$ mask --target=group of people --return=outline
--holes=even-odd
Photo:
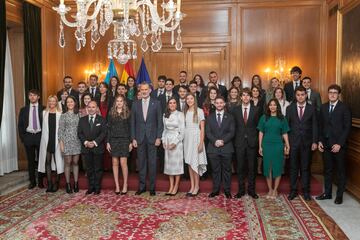
[[[73,79],[67,75],[64,79],[64,88],[55,95],[48,96],[46,109],[39,103],[40,93],[36,90],[31,90],[28,95],[30,104],[21,109],[19,116],[19,133],[27,153],[30,182],[29,188],[36,187],[36,157],[38,157],[38,186],[43,187],[42,173],[47,173],[47,192],[57,192],[60,174],[65,173],[67,193],[78,192],[79,161],[81,157],[88,179],[88,194],[101,192],[101,179],[104,168],[112,168],[114,177],[116,194],[127,194],[128,160],[130,153],[136,151],[136,163],[139,174],[139,187],[136,196],[146,192],[146,178],[149,174],[149,190],[151,196],[155,196],[157,167],[159,162],[164,174],[169,175],[169,189],[166,195],[174,196],[178,192],[181,176],[187,172],[191,184],[186,196],[195,196],[200,192],[199,178],[208,172],[212,175],[213,189],[208,197],[214,197],[220,194],[222,184],[226,198],[232,198],[231,189],[231,176],[234,171],[238,174],[238,193],[233,197],[240,198],[246,194],[257,200],[256,185],[256,177],[260,172],[265,176],[268,188],[267,198],[276,198],[282,175],[289,169],[291,186],[288,197],[292,201],[298,194],[298,180],[300,175],[304,200],[311,200],[310,185],[312,152],[316,150],[323,152],[325,185],[323,194],[316,198],[320,200],[332,198],[332,174],[335,165],[338,177],[338,187],[335,203],[341,204],[346,181],[345,170],[345,159],[346,143],[351,127],[351,114],[347,105],[340,101],[341,87],[335,84],[328,86],[328,101],[322,105],[320,94],[311,88],[311,77],[301,78],[302,70],[298,67],[292,67],[291,72],[292,79],[282,87],[278,78],[272,78],[268,90],[263,89],[260,75],[253,75],[250,88],[244,87],[240,77],[234,77],[229,89],[219,83],[217,73],[213,71],[209,73],[209,80],[206,86],[202,77],[198,74],[188,83],[186,71],[179,72],[179,84],[175,86],[175,81],[162,75],[158,77],[157,88],[153,91],[148,83],[142,83],[136,87],[134,77],[128,77],[126,85],[119,82],[117,76],[111,79],[109,85],[104,82],[98,83],[98,76],[90,75],[88,87],[85,82],[79,82],[77,90],[73,89]],[[119,175],[120,165],[124,184],[120,192]],[[53,181],[52,171],[56,171],[56,180]],[[107,159],[111,159],[110,166],[106,166]],[[70,183],[72,171],[74,183]],[[290,160],[285,164],[287,156]]]

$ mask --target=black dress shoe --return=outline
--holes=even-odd
[[[213,198],[219,195],[219,192],[213,192],[208,195],[209,198]]]
[[[74,185],[74,191],[75,193],[79,192],[79,189],[78,182],[75,182]]]
[[[137,190],[139,191],[135,192],[135,195],[140,195],[146,191],[144,190]]]
[[[312,199],[310,195],[311,194],[306,193],[305,192],[303,197],[305,201],[311,201]]]
[[[255,193],[248,193],[248,195],[254,199],[258,199],[260,197]]]
[[[28,187],[28,189],[32,189],[36,187],[36,184],[32,183],[30,183]]]
[[[237,193],[237,194],[233,196],[236,198],[241,198],[246,194],[244,193],[239,193],[241,192]]]
[[[290,201],[296,198],[297,196],[298,195],[294,192],[290,193],[288,196],[288,200],[290,200]]]
[[[97,195],[99,195],[101,191],[99,190],[95,190],[94,194]]]
[[[227,192],[224,193],[226,198],[229,199],[233,198],[232,197],[231,193]]]
[[[156,194],[156,192],[154,191],[150,191],[150,196],[155,196]]]
[[[336,197],[335,201],[333,202],[336,204],[342,204],[343,202],[343,197]]]
[[[86,195],[91,194],[95,192],[93,189],[90,189],[86,191]]]
[[[331,195],[327,195],[324,193],[325,194],[321,194],[321,195],[316,197],[316,200],[323,200],[332,199],[332,196]]]

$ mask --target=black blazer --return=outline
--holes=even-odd
[[[257,127],[260,116],[258,107],[251,104],[250,105],[250,111],[248,115],[248,120],[246,126],[245,124],[242,111],[242,105],[240,105],[236,107],[232,110],[232,113],[235,119],[236,127],[235,147],[240,148],[247,145],[245,144],[247,143],[249,147],[257,147],[258,145],[258,132]]]
[[[24,145],[34,145],[32,144],[40,145],[41,135],[42,134],[30,134],[26,132],[26,130],[29,124],[29,116],[30,106],[29,104],[21,108],[18,119],[18,129],[19,135],[21,140]],[[42,125],[43,115],[42,113],[45,108],[41,105],[39,103],[38,108],[38,113],[40,124],[41,127]]]
[[[159,97],[165,93],[165,89],[164,88],[163,93],[158,96],[158,91],[159,89],[158,88],[156,89],[155,90],[151,92],[150,96],[154,98],[159,99]]]
[[[321,111],[320,110],[322,103],[320,93],[316,91],[311,89],[310,99],[306,100],[309,101],[307,102],[314,106],[317,111]]]
[[[222,121],[221,126],[218,125],[217,120],[216,111],[215,113],[210,114],[206,121],[206,125],[205,129],[206,131],[206,135],[209,141],[207,147],[207,153],[233,153],[234,151],[232,139],[233,139],[235,130],[235,124],[233,116],[225,111]],[[224,140],[224,146],[220,147],[216,147],[215,144],[216,140]]]
[[[142,106],[142,100],[138,100],[134,101],[132,106],[131,113],[131,140],[136,140],[139,145],[144,141],[145,136],[150,144],[154,144],[157,138],[161,139],[163,130],[163,121],[162,117],[163,113],[159,101],[153,98],[150,98],[146,121],[144,120]]]
[[[332,113],[329,113],[329,101],[321,106],[319,118],[319,141],[323,143],[326,147],[330,147],[334,145],[334,144],[338,144],[342,147],[346,146],[346,142],[350,132],[351,128],[352,121],[350,109],[349,110],[348,106],[339,100]]]
[[[301,120],[299,118],[297,106],[297,102],[294,102],[288,106],[286,110],[286,117],[288,121],[290,129],[289,136],[289,141],[291,146],[297,146],[303,143],[307,146],[312,146],[310,145],[314,143],[318,143],[318,132],[317,113],[315,107],[310,104],[306,104],[305,111],[303,112],[303,116]]]
[[[104,153],[104,141],[106,137],[107,128],[106,121],[100,115],[96,115],[94,122],[94,125],[92,130],[90,129],[89,116],[85,116],[81,118],[80,119],[78,126],[78,136],[81,142],[82,150],[80,151],[84,154],[92,152],[96,154],[100,154]],[[84,144],[85,141],[95,141],[97,145],[98,146],[91,149],[85,147]]]
[[[177,110],[180,111],[181,111],[181,109],[180,106],[181,108],[180,103],[180,98],[178,97],[176,98],[177,106]],[[185,104],[186,106],[186,101]],[[185,109],[185,106],[184,107]]]
[[[162,94],[158,97],[158,101],[160,102],[162,112],[164,113],[166,110],[167,102],[166,98],[166,94]],[[177,100],[178,98],[177,94],[173,91],[172,96],[174,98]],[[156,99],[155,97],[154,99]]]
[[[69,95],[73,96],[76,100],[79,105],[79,92],[76,90],[72,88]],[[61,93],[63,90],[64,89],[60,90],[57,92],[57,95],[58,101],[61,101]]]
[[[93,95],[91,91],[92,91],[91,86],[89,86],[88,89],[88,94],[89,92],[91,96],[93,101],[96,101],[99,107],[101,95],[100,91],[98,87],[96,87],[95,95]]]
[[[284,86],[284,91],[286,95],[286,100],[291,103],[295,98],[295,94],[294,83],[292,80],[291,82],[287,82]],[[303,85],[302,84],[302,81],[300,81],[299,86]]]

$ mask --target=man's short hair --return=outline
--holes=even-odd
[[[217,99],[220,99],[224,101],[225,102],[226,102],[224,97],[220,95],[219,95],[215,98],[215,102]]]
[[[189,86],[193,84],[198,85],[196,81],[195,80],[191,80],[189,83]]]
[[[296,66],[292,67],[292,69],[290,71],[291,74],[297,72],[301,75],[302,73],[302,71],[300,67]]]
[[[68,75],[66,75],[63,79],[63,83],[65,80],[66,79],[68,78],[72,80],[72,77]]]
[[[215,71],[210,71],[209,76],[212,74],[216,74],[217,76],[217,72]]]
[[[174,84],[175,83],[173,79],[169,78],[167,80],[166,78],[165,84],[170,81],[172,84],[173,86]]]
[[[82,85],[81,84],[85,85],[87,84],[83,81],[78,82],[78,85]]]
[[[164,75],[159,75],[158,77],[158,81],[162,80],[166,81],[167,77]]]
[[[302,86],[298,86],[297,88],[296,86],[295,93],[296,94],[298,92],[305,92],[306,94],[306,88]]]
[[[252,94],[252,92],[250,88],[246,87],[247,88],[243,88],[241,92],[241,95],[244,93],[248,94],[250,97]]]
[[[328,91],[333,90],[337,90],[340,95],[341,91],[341,87],[337,84],[332,84],[328,87]]]
[[[187,72],[185,70],[181,70],[183,71],[180,71],[180,73],[183,73],[187,75]]]
[[[302,79],[304,82],[304,80],[308,80],[312,81],[313,80],[309,77],[307,76]]]
[[[30,91],[29,89],[28,95],[33,94],[35,95],[40,96],[40,94],[39,90],[35,89],[31,89]]]
[[[98,76],[95,74],[91,74],[89,78],[89,79],[93,77],[98,81]]]

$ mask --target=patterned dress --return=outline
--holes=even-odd
[[[164,174],[169,175],[180,175],[184,173],[183,168],[183,159],[184,153],[183,142],[185,127],[185,122],[184,115],[181,111],[176,111],[170,114],[169,118],[163,117],[164,129],[162,136],[162,142],[166,145],[175,144],[176,146],[173,150],[165,149],[164,172]]]
[[[81,153],[81,143],[78,137],[77,132],[79,119],[79,115],[72,112],[67,112],[63,114],[62,114],[59,121],[59,126],[58,135],[59,141],[63,141],[64,145],[64,155],[76,155]]]

